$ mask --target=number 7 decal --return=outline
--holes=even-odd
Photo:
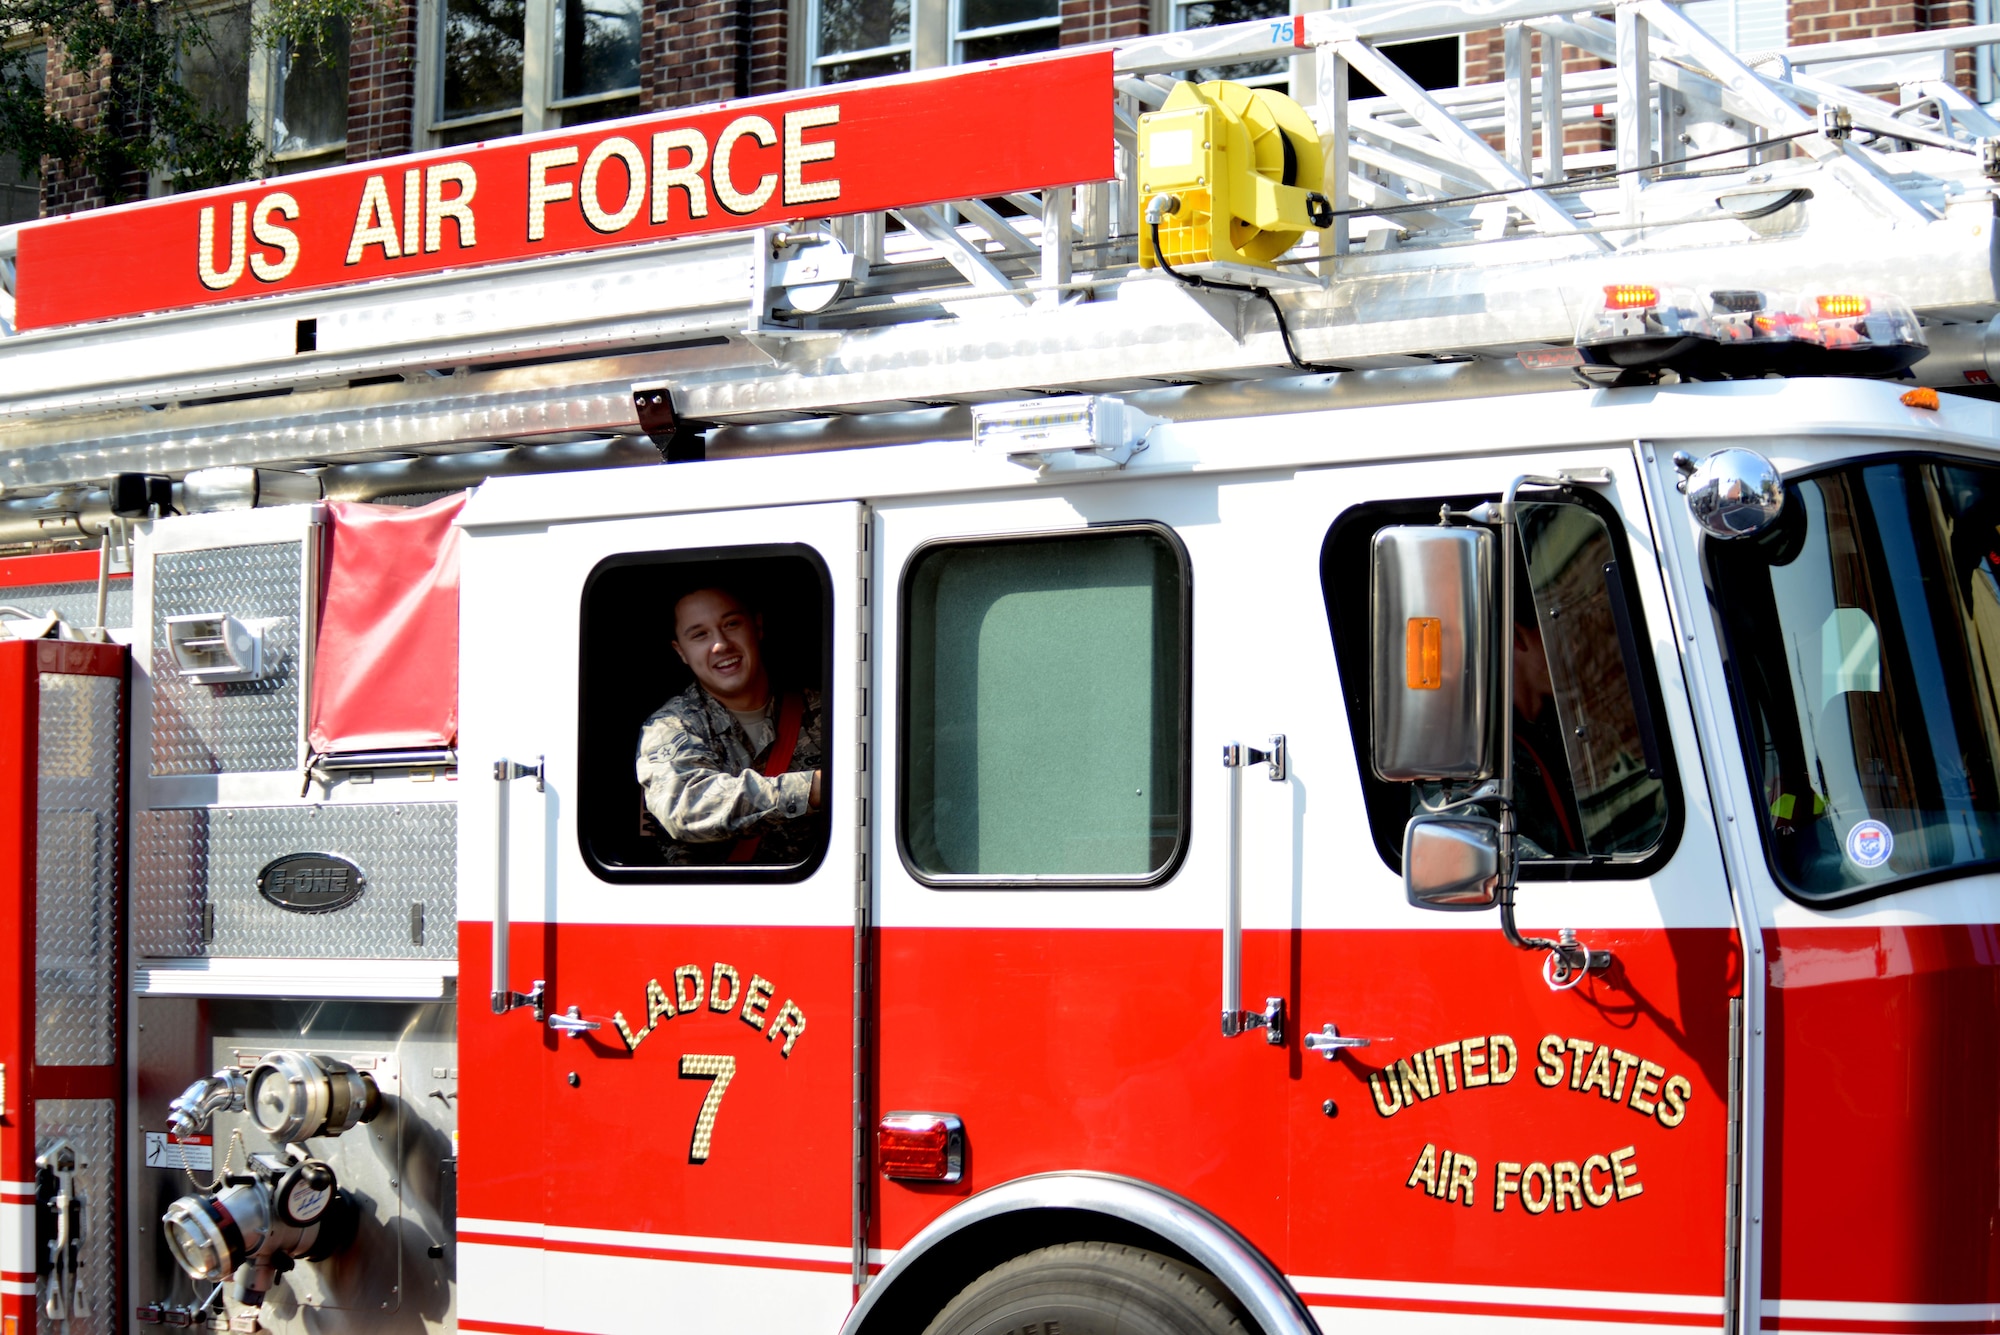
[[[705,1096],[694,1127],[688,1161],[697,1164],[704,1163],[709,1155],[713,1129],[722,1099],[736,1071],[736,1060],[733,1056],[717,1055],[683,1054],[680,1059],[679,1074],[682,1078],[712,1079],[713,1083]]]

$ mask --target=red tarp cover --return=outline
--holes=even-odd
[[[308,737],[315,753],[451,746],[456,743],[460,532],[453,524],[466,499],[463,492],[417,508],[336,502],[326,505],[329,532]]]

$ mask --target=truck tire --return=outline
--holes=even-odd
[[[1042,1248],[998,1265],[961,1291],[928,1326],[924,1335],[1249,1335],[1217,1281],[1208,1274],[1163,1255],[1128,1246],[1094,1242],[1076,1242]]]

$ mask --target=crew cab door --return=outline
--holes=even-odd
[[[1591,449],[1554,456],[1323,470],[1300,475],[1293,497],[1311,522],[1267,528],[1302,536],[1271,562],[1314,571],[1323,619],[1301,654],[1305,677],[1325,687],[1293,731],[1294,764],[1311,800],[1296,828],[1300,904],[1299,1027],[1309,1046],[1338,1036],[1368,1045],[1305,1050],[1291,1100],[1293,1279],[1326,1326],[1380,1311],[1721,1324],[1729,1278],[1732,1025],[1740,968],[1731,911],[1639,478],[1628,451]],[[1544,938],[1572,928],[1586,947],[1611,952],[1610,968],[1563,989],[1543,954],[1509,946],[1494,912],[1442,914],[1406,904],[1400,873],[1402,828],[1414,806],[1408,786],[1381,783],[1370,771],[1370,551],[1383,524],[1436,525],[1440,503],[1460,511],[1501,494],[1515,474],[1559,472],[1598,479],[1565,492],[1523,491],[1522,501],[1568,508],[1537,511],[1517,583],[1516,627],[1499,629],[1495,652],[1514,654],[1517,803],[1524,836],[1589,855],[1526,860],[1518,897],[1521,932]]]
[[[472,531],[463,589],[462,1055],[461,1309],[466,1330],[656,1331],[668,1312],[675,1331],[834,1330],[852,1300],[851,1242],[854,926],[864,730],[857,564],[863,508],[848,503],[576,523],[538,531]],[[823,839],[799,860],[678,864],[658,833],[645,827],[634,761],[644,720],[690,680],[671,646],[674,599],[702,586],[734,590],[764,618],[763,650],[776,687],[817,697],[824,743]],[[497,888],[506,879],[507,977],[490,979]],[[541,1001],[492,1013],[492,990],[526,994],[540,980]],[[591,479],[608,490],[620,485],[610,472]]]

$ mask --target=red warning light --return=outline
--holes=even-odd
[[[948,1114],[916,1113],[893,1113],[882,1118],[877,1130],[877,1152],[880,1169],[886,1177],[905,1180],[957,1182],[963,1170],[964,1134],[961,1119]]]

